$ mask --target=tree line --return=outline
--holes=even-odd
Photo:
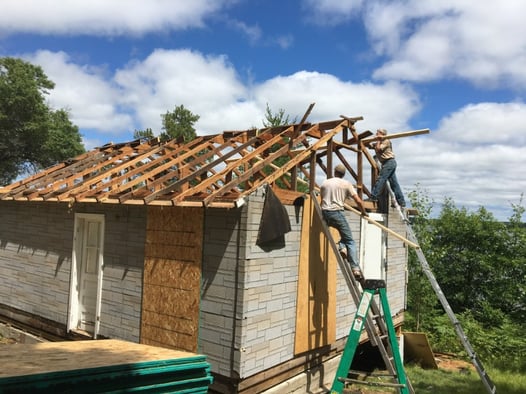
[[[492,213],[481,207],[472,213],[463,207],[457,207],[451,198],[445,197],[437,218],[430,218],[432,203],[427,194],[418,187],[409,195],[413,206],[421,213],[414,218],[412,225],[420,245],[448,302],[459,319],[476,352],[484,358],[507,368],[526,370],[526,269],[526,227],[522,221],[525,210],[521,199],[519,204],[512,204],[512,214],[506,222],[496,220]],[[405,330],[426,332],[431,337],[430,341],[435,350],[463,353],[463,349],[450,322],[421,267],[416,254],[411,251],[409,261],[408,304]]]

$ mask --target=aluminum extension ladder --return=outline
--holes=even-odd
[[[434,275],[421,248],[419,247],[414,249],[421,265],[423,271],[427,277],[433,289],[450,320],[454,328],[456,333],[468,355],[471,361],[478,373],[484,386],[489,394],[496,394],[496,387],[484,368],[481,361],[478,358],[474,350],[462,328],[460,323],[441,289],[439,284]],[[396,208],[401,218],[406,225],[407,235],[408,240],[418,245],[418,240],[412,228],[409,220],[403,208],[398,204],[388,181],[385,183],[390,194],[391,199],[394,203],[394,208]]]
[[[390,346],[386,346],[385,340],[388,336],[388,328],[385,320],[382,315],[380,308],[373,296],[370,301],[370,311],[364,319],[363,324],[367,332],[371,344],[377,348],[386,367],[387,372],[391,376],[395,376],[397,372]],[[316,194],[313,190],[310,194],[315,213],[319,218],[322,224],[322,229],[333,251],[354,302],[358,306],[361,302],[362,296],[361,283],[357,281],[353,274],[349,263],[342,257],[327,225],[323,218],[321,208]],[[406,377],[406,385],[408,390],[406,393],[415,394],[408,377]]]

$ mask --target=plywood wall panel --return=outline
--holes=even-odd
[[[143,299],[141,325],[141,343],[163,346],[193,352],[197,351],[198,334],[203,228],[203,209],[188,207],[148,207],[147,232],[145,250],[145,264],[143,284]]]
[[[296,322],[296,332],[294,349],[296,355],[334,342],[336,334],[336,259],[322,230],[322,224],[320,218],[315,214],[311,199],[307,199],[304,206],[301,238],[300,257],[298,279],[298,288]],[[332,235],[337,238],[337,231]]]

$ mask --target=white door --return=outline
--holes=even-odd
[[[362,218],[361,229],[360,249],[362,270],[365,278],[370,279],[386,279],[385,252],[386,254],[385,236],[382,229]],[[369,217],[382,224],[384,219],[382,214],[370,213]]]
[[[100,296],[102,285],[104,215],[82,214],[77,214],[75,218],[75,230],[71,285],[70,310],[68,328],[75,330],[82,330],[96,337],[98,332],[100,311]]]

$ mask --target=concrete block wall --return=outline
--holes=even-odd
[[[241,377],[246,377],[292,359],[294,355],[294,348],[299,252],[303,209],[288,205],[286,207],[292,230],[284,236],[284,240],[278,240],[262,248],[256,245],[265,196],[264,189],[259,189],[257,193],[252,194],[248,203],[249,207],[246,225],[247,243],[247,256],[244,269],[244,278],[245,297],[243,301],[243,314],[241,336],[242,349],[241,354]]]
[[[244,295],[242,263],[245,257],[245,249],[246,239],[241,227],[246,218],[247,204],[242,207],[235,209],[207,209],[205,215],[202,272],[202,280],[199,331],[198,352],[205,354],[212,367],[212,371],[227,377],[238,378],[240,369],[239,354],[241,344],[239,339],[240,323],[242,314],[241,309]]]
[[[105,204],[77,204],[70,206],[65,203],[59,203],[3,201],[0,205],[0,303],[65,325],[67,321],[75,212],[105,214],[104,274],[103,279],[101,329],[101,335],[136,341],[139,339],[141,293],[142,293],[142,271],[146,214],[144,208]]]
[[[64,324],[67,318],[67,308],[69,293],[71,254],[73,238],[73,217],[67,213],[68,209],[67,204],[25,203],[13,201],[3,201],[0,207],[0,303],[33,314]]]
[[[256,245],[257,236],[264,202],[264,188],[258,190],[246,199],[246,203],[242,208],[230,210],[208,210],[206,214],[203,265],[203,288],[202,292],[199,343],[199,352],[206,354],[213,371],[224,376],[245,378],[293,358],[300,232],[302,211],[290,206],[286,207],[291,223],[292,231],[286,234],[283,241],[268,245],[263,249]]]
[[[128,269],[120,267],[109,266],[104,269],[102,298],[101,303],[101,319],[100,334],[105,337],[122,339],[138,343],[140,338],[141,296],[142,298],[142,270],[132,266]]]
[[[389,234],[387,240],[387,293],[391,311],[393,315],[403,312],[406,309],[408,272],[407,270],[408,248],[399,238]],[[407,236],[406,225],[401,219],[397,211],[391,207],[388,216],[388,227],[396,233],[405,237]]]
[[[199,352],[206,354],[212,366],[212,371],[228,377],[245,378],[294,358],[294,344],[299,253],[303,208],[286,206],[292,229],[282,240],[261,248],[256,243],[264,201],[264,189],[260,189],[246,199],[246,203],[242,208],[229,210],[208,210],[206,214],[203,268],[203,287],[202,292],[199,343]],[[405,303],[405,279],[407,251],[403,247],[403,243],[389,237],[387,250],[388,270],[388,295],[393,314],[403,310]],[[336,339],[342,338],[348,335],[356,310],[356,306],[338,266],[337,271],[337,304]],[[360,242],[360,217],[350,212],[346,212],[358,249]],[[396,231],[401,231],[405,228],[400,220],[393,216],[391,223]]]

